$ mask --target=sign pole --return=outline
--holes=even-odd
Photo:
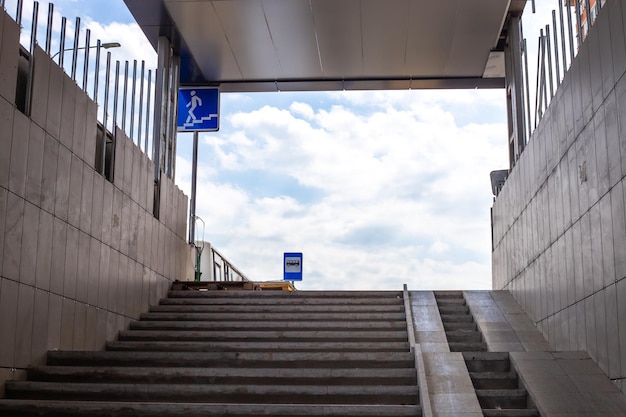
[[[198,150],[198,131],[194,131],[193,136],[193,146],[192,169],[192,178],[190,204],[189,227],[189,243],[195,244],[195,230],[196,210],[197,178]]]

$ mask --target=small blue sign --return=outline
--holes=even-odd
[[[302,281],[302,261],[303,257],[302,253],[284,253],[284,281]]]
[[[178,108],[178,118],[177,123],[178,131],[182,132],[203,131],[219,131],[219,89],[215,87],[179,87]]]

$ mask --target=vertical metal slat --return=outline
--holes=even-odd
[[[76,17],[74,40],[72,54],[71,76],[72,80],[76,81],[76,75],[78,55],[79,42],[80,30],[80,25],[81,21],[79,17]]]
[[[46,29],[45,50],[46,54],[49,55],[51,54],[52,28],[53,24],[54,4],[49,2],[48,8],[47,25]]]
[[[131,95],[130,118],[130,138],[133,143],[134,135],[134,114],[136,94],[136,85],[137,65],[137,61],[134,59],[133,64],[132,78]]]
[[[90,36],[91,32],[90,29],[86,29],[85,44],[84,61],[83,70],[83,80],[82,87],[85,92],[87,91],[88,79],[89,64],[90,50]]]

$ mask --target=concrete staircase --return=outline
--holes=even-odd
[[[448,342],[451,352],[462,352],[468,370],[478,398],[484,417],[539,417],[537,409],[533,406],[532,401],[520,382],[518,376],[511,367],[508,352],[487,352],[488,348],[461,291],[438,291],[434,293]]]
[[[255,291],[170,291],[168,297],[119,334],[118,340],[107,344],[105,352],[50,351],[46,366],[33,367],[28,372],[28,381],[7,382],[5,399],[0,401],[0,415],[15,416],[236,416],[346,416],[396,417],[421,415],[414,356],[410,351],[402,292],[303,292]]]
[[[487,347],[468,307],[461,291],[435,291],[434,294],[451,352],[482,351],[486,351]]]
[[[485,417],[539,417],[540,415],[527,392],[522,385],[517,374],[511,366],[508,352],[464,352],[463,355],[480,404]]]

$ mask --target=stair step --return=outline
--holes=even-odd
[[[447,321],[442,320],[443,324],[444,330],[449,331],[453,331],[457,330],[477,332],[478,328],[476,324],[472,321],[453,322]]]
[[[299,304],[289,305],[274,304],[266,305],[212,305],[192,304],[176,305],[161,304],[150,307],[150,312],[184,312],[189,313],[193,312],[200,313],[239,313],[243,314],[262,313],[279,313],[284,314],[311,313],[366,313],[385,313],[404,312],[404,304],[386,305],[355,305],[351,306],[331,305],[303,305]]]
[[[106,346],[107,350],[148,351],[209,352],[237,351],[242,352],[269,352],[273,351],[296,352],[323,352],[340,351],[363,352],[405,352],[409,350],[409,342],[371,342],[367,343],[357,342],[320,342],[312,344],[305,341],[301,342],[206,342],[144,341],[120,341],[116,342],[108,342]]]
[[[473,384],[476,389],[515,389],[519,388],[519,383],[517,374],[514,372],[470,372],[470,376],[472,380]]]
[[[296,330],[274,331],[233,331],[227,332],[213,331],[137,330],[119,331],[118,341],[213,341],[257,343],[262,342],[273,342],[280,341],[280,343],[299,342],[317,343],[326,341],[331,342],[402,342],[407,340],[407,331],[350,331],[346,330],[336,331],[310,331]]]
[[[253,385],[191,384],[144,384],[68,383],[21,381],[8,381],[5,388],[8,397],[20,399],[28,399],[32,398],[52,400],[94,400],[169,402],[171,401],[212,403],[236,402],[241,403],[274,404],[278,403],[303,404],[417,404],[418,397],[417,386],[329,386]]]
[[[255,305],[269,305],[273,306],[280,305],[291,305],[314,306],[320,305],[353,306],[358,306],[403,305],[403,298],[351,298],[347,297],[337,298],[318,298],[284,297],[240,298],[228,297],[182,297],[178,298],[165,298],[160,300],[159,305],[244,305],[248,306]]]
[[[467,309],[466,308],[462,314],[441,314],[441,319],[444,324],[449,323],[459,323],[463,322],[468,323],[474,323],[473,317],[469,314]]]
[[[448,344],[451,352],[467,352],[469,351],[474,352],[483,351],[487,351],[487,347],[485,343],[481,342],[449,342]]]
[[[451,305],[444,305],[438,304],[438,308],[441,315],[454,315],[458,316],[467,315],[471,318],[469,307],[466,305],[455,304]]]
[[[461,291],[448,290],[444,291],[434,291],[433,293],[436,299],[447,298],[463,298],[463,292]]]
[[[477,352],[465,351],[463,354],[465,362],[469,372],[508,372],[510,369],[510,361],[508,352]]]
[[[146,383],[161,384],[165,383],[186,384],[234,384],[240,383],[262,385],[294,385],[298,384],[315,385],[407,385],[414,384],[416,380],[416,372],[414,368],[400,369],[379,368],[373,369],[291,368],[292,369],[278,368],[271,369],[263,368],[207,368],[199,367],[189,368],[177,367],[173,368],[153,367],[102,367],[70,366],[43,366],[28,369],[28,380],[43,382],[91,382]]]
[[[478,389],[475,391],[482,409],[523,409],[527,407],[527,391],[524,389],[489,390],[488,390]]]
[[[453,331],[449,331],[445,332],[448,342],[482,342],[482,336],[480,332],[472,330],[457,330]]]
[[[177,291],[168,291],[167,298],[223,298],[240,299],[244,298],[261,299],[312,299],[319,298],[323,299],[338,298],[346,298],[363,299],[367,298],[382,299],[386,298],[403,299],[403,292],[399,291],[297,291],[293,292],[279,291],[235,291],[231,292],[225,291],[196,291],[181,290]]]
[[[314,313],[306,312],[298,312],[297,315],[287,315],[281,312],[274,312],[256,313],[251,315],[247,315],[240,313],[210,313],[188,312],[153,312],[141,314],[140,318],[143,320],[206,321],[228,321],[232,320],[241,321],[274,321],[278,322],[282,321],[291,322],[314,321],[324,321],[333,320],[349,322],[354,321],[385,321],[406,320],[405,312],[385,313],[375,313],[365,312],[357,313],[345,312],[341,313],[319,312]]]
[[[287,417],[358,417],[412,417],[421,416],[421,407],[417,405],[306,405],[246,404],[148,403],[64,401],[16,400],[0,400],[0,414],[15,417],[28,417],[44,415],[51,417],[109,417],[113,416],[136,417],[196,417],[219,416],[240,417],[274,416]]]
[[[450,305],[466,305],[465,299],[463,298],[436,298],[437,305],[445,306]]]
[[[533,408],[528,409],[484,409],[482,410],[484,417],[540,417],[538,410]]]
[[[378,331],[401,330],[406,331],[406,322],[402,321],[380,321],[374,322],[364,321],[360,322],[338,321],[293,321],[289,322],[271,321],[181,321],[159,320],[153,321],[145,320],[130,322],[130,330],[218,330],[222,331],[243,330],[257,330],[272,331],[296,330],[332,331],[359,330]]]
[[[49,351],[47,359],[48,366],[124,366],[197,367],[223,366],[233,367],[278,368],[292,367],[303,368],[399,368],[414,367],[414,356],[409,352],[260,352],[150,352],[104,351],[97,352],[81,351]]]

